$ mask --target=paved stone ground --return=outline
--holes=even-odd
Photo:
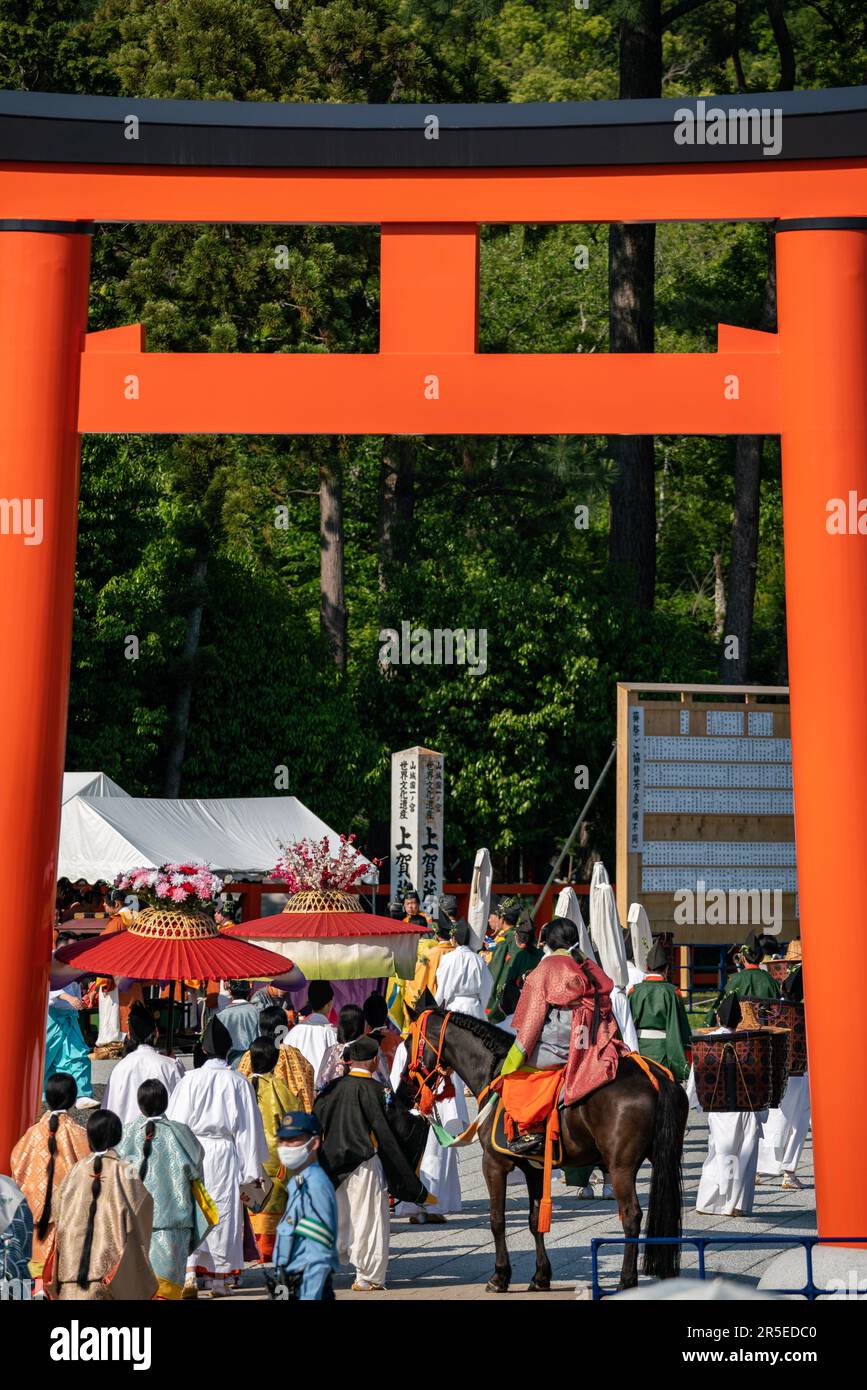
[[[493,1269],[493,1243],[489,1232],[487,1194],[481,1170],[479,1145],[459,1150],[463,1207],[442,1226],[412,1226],[406,1219],[393,1221],[387,1292],[381,1293],[352,1293],[350,1273],[339,1272],[334,1281],[338,1299],[376,1301],[400,1299],[483,1300],[502,1301],[502,1295],[485,1293],[484,1286]],[[526,1290],[534,1269],[534,1245],[527,1226],[526,1189],[522,1181],[510,1186],[507,1201],[507,1236],[513,1270],[512,1299],[574,1299],[576,1284],[589,1284],[591,1275],[590,1239],[622,1235],[614,1201],[581,1200],[554,1175],[552,1228],[546,1242],[553,1269],[554,1287],[549,1294],[528,1294]],[[775,1181],[767,1180],[757,1188],[753,1216],[739,1219],[698,1215],[694,1208],[700,1171],[707,1149],[706,1117],[691,1110],[684,1153],[684,1235],[758,1235],[762,1236],[816,1234],[812,1144],[808,1138],[798,1171],[804,1190],[784,1193]],[[730,1245],[709,1247],[706,1261],[708,1272],[755,1286],[766,1265],[785,1247],[777,1245],[737,1248]],[[243,1275],[243,1287],[221,1304],[267,1298],[260,1269],[250,1265]],[[604,1286],[615,1288],[623,1248],[603,1249],[599,1277]],[[94,1063],[94,1090],[100,1096],[112,1063]],[[646,1211],[650,1170],[646,1164],[639,1177],[639,1198]],[[697,1269],[697,1251],[684,1247],[683,1273]]]

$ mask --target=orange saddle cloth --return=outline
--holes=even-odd
[[[520,1069],[504,1077],[497,1077],[492,1083],[492,1089],[499,1092],[502,1096],[507,1118],[514,1128],[523,1131],[538,1129],[544,1125],[555,1106],[563,1084],[565,1068],[550,1068],[533,1071]]]

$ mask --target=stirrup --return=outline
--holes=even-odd
[[[543,1133],[531,1133],[519,1134],[509,1142],[508,1147],[511,1153],[519,1157],[532,1156],[543,1156],[545,1138]]]

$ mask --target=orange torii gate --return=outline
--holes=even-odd
[[[867,496],[867,88],[693,102],[614,102],[501,107],[339,106],[173,102],[0,93],[0,769],[0,847],[18,889],[0,924],[5,1043],[0,1053],[0,1164],[39,1106],[71,643],[79,441],[81,432],[781,434],[795,803],[820,1234],[867,1235],[867,1069],[844,1025],[845,966],[861,969],[866,935],[857,919],[867,888],[863,835],[867,820],[867,538],[858,532],[859,500]],[[665,355],[480,355],[477,350],[478,228],[484,222],[617,222],[757,219],[777,222],[778,333],[768,334],[720,325],[717,353]],[[86,334],[90,224],[128,222],[370,223],[382,226],[381,350],[375,355],[147,354],[140,326]],[[844,498],[855,521],[848,534],[829,534],[827,503]],[[826,726],[816,719],[828,689],[835,691],[835,721]],[[39,535],[21,524],[40,503]]]

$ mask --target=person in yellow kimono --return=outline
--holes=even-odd
[[[405,1004],[412,1008],[427,988],[432,996],[436,991],[438,967],[444,955],[455,949],[455,942],[452,935],[453,923],[448,914],[441,909],[438,917],[435,938],[422,940],[419,946],[416,970],[413,980],[407,984],[405,992]]]
[[[282,1007],[274,1006],[261,1010],[259,1023],[260,1037],[273,1041],[279,1052],[274,1074],[297,1097],[297,1104],[290,1108],[312,1113],[314,1097],[314,1074],[312,1065],[297,1048],[282,1042],[288,1031],[287,1015]],[[239,1073],[252,1080],[253,1068],[250,1049],[241,1056],[235,1068]]]
[[[264,1166],[265,1175],[272,1180],[277,1176],[281,1166],[277,1153],[278,1131],[284,1115],[301,1109],[299,1100],[288,1084],[275,1073],[279,1053],[287,1049],[276,1047],[272,1038],[261,1037],[254,1040],[249,1050],[252,1071],[251,1082],[255,1091],[269,1149],[269,1157]],[[280,1212],[254,1211],[247,1209],[261,1264],[272,1262],[276,1231],[280,1218]]]

